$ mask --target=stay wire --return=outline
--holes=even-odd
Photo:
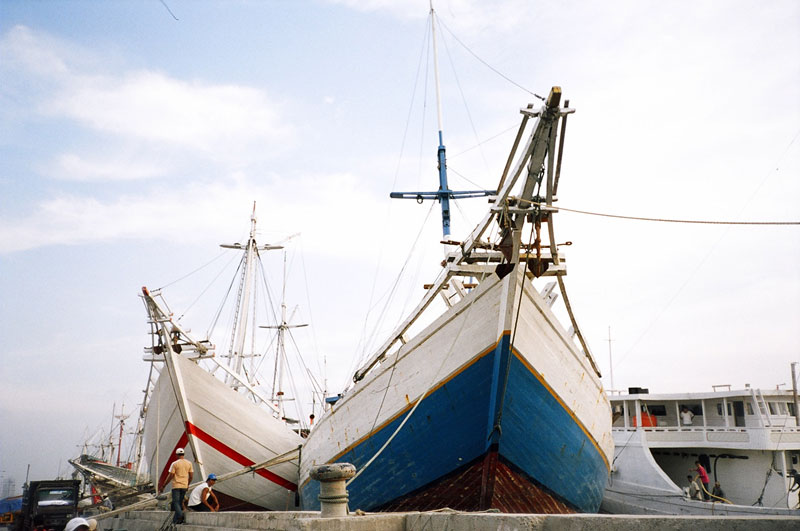
[[[800,225],[800,221],[730,221],[708,220],[698,220],[663,218],[659,218],[601,213],[575,209],[560,206],[556,206],[556,210],[581,214],[612,218],[641,221],[693,224],[728,225],[746,225],[750,226],[767,225]],[[544,203],[511,196],[511,197],[521,203],[529,204],[533,206],[549,206]]]
[[[467,307],[459,329],[455,335],[451,344],[432,380],[425,392],[421,394],[414,405],[397,428],[376,453],[369,459],[365,465],[361,467],[355,475],[346,482],[347,487],[354,481],[379,457],[405,425],[425,398],[427,398],[435,385],[439,380],[439,375],[452,354],[455,348],[456,343],[462,334],[466,324],[470,320],[470,316],[474,303],[478,300],[477,296],[472,298]],[[399,350],[395,355],[395,359],[393,363],[393,367],[400,361]]]
[[[731,227],[729,226],[722,233],[684,281],[675,293],[650,322],[647,327],[637,338],[631,346],[625,353],[613,366],[618,368],[622,362],[631,354],[641,341],[655,325],[660,318],[683,291],[692,279],[708,260],[719,245],[729,232]],[[778,158],[778,162],[768,170],[757,187],[737,213],[738,216],[744,211],[773,172],[778,170],[784,158],[791,147],[800,135],[800,131],[797,132]],[[738,225],[744,224],[749,225],[800,225],[800,222],[716,222],[715,224]]]
[[[445,23],[438,17],[439,22],[456,41],[469,53],[488,68],[507,81],[515,86],[541,100],[545,102],[545,98],[533,92],[510,78],[498,70],[480,57],[455,35]]]
[[[389,306],[400,283],[400,281],[413,255],[413,249],[415,249],[424,231],[424,229],[436,204],[435,202],[431,202],[431,207],[428,212],[421,225],[416,237],[398,274],[394,282],[386,296],[387,298],[383,308],[375,323],[372,336],[374,338],[377,333],[378,328],[383,321]],[[369,344],[364,347],[370,348]]]
[[[445,49],[459,92],[461,96],[465,111],[478,147],[481,146],[478,135],[467,100],[460,82],[454,62],[448,46],[446,40],[442,39]],[[483,150],[480,150],[481,157],[483,161],[487,174],[488,172],[488,164]]]
[[[181,277],[158,288],[159,291],[189,277],[215,262],[225,254],[225,251],[223,251],[208,262],[201,266],[186,274]]]
[[[425,32],[423,38],[423,44],[420,50],[420,54],[412,94],[401,144],[400,152],[396,166],[392,186],[392,190],[396,185],[400,170],[400,166],[403,156],[416,95],[420,77],[420,73],[428,45],[428,26],[426,25]],[[354,361],[360,363],[360,359],[363,359],[366,354],[366,338],[368,322],[373,306],[373,302],[378,278],[378,274],[383,257],[384,245],[382,244],[378,251],[378,257],[373,278],[367,310],[364,319],[361,335],[359,342],[356,346],[356,351],[362,350],[360,356],[354,357]],[[386,219],[387,226],[391,215],[391,207],[392,203],[390,200]],[[357,364],[351,364],[351,369]],[[348,373],[354,372],[351,370]]]

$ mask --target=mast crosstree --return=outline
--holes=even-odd
[[[443,125],[441,105],[437,47],[436,34],[436,20],[432,0],[430,0],[430,9],[434,62],[434,67],[437,108],[438,130],[438,138],[439,142],[437,154],[439,178],[439,190],[431,192],[390,192],[390,198],[414,199],[421,203],[427,199],[435,199],[440,202],[441,210],[443,238],[448,239],[451,233],[450,199],[456,199],[491,196],[496,194],[496,190],[484,190],[456,191],[449,189],[447,174],[446,151],[443,140]]]

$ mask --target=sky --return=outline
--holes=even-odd
[[[166,1],[4,1],[0,5],[0,356],[0,479],[42,479],[71,473],[66,459],[77,456],[86,440],[111,426],[113,412],[138,410],[148,371],[141,352],[148,339],[140,286],[162,287],[171,306],[201,336],[219,303],[219,288],[204,290],[216,278],[230,279],[231,256],[217,246],[244,240],[255,201],[260,243],[276,242],[300,232],[287,246],[287,301],[297,320],[312,325],[296,332],[297,345],[333,394],[344,388],[357,363],[423,295],[422,284],[434,280],[441,257],[439,215],[430,203],[389,200],[389,191],[435,190],[437,130],[427,0]],[[437,2],[443,124],[451,189],[495,188],[524,106],[558,84],[576,112],[568,120],[559,206],[590,212],[664,219],[727,221],[800,221],[800,4],[792,0],[550,2],[443,0]],[[576,316],[604,374],[605,388],[647,387],[654,392],[709,391],[715,385],[791,388],[790,362],[800,361],[800,228],[796,225],[751,226],[633,221],[561,211],[556,221],[557,238],[569,241],[566,284]],[[468,233],[486,212],[485,200],[462,201],[454,210],[453,237]],[[273,292],[280,292],[282,254],[264,256]],[[404,274],[387,312],[381,311],[400,269]]]

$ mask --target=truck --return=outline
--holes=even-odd
[[[80,480],[43,480],[28,482],[23,494],[21,513],[15,522],[15,531],[62,531],[69,520],[77,516],[80,484]]]

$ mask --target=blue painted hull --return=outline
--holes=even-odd
[[[376,510],[386,508],[406,510],[458,505],[465,510],[478,510],[493,507],[518,507],[527,512],[554,512],[545,508],[555,505],[562,511],[595,512],[599,509],[608,471],[606,462],[596,443],[535,372],[516,355],[510,356],[509,335],[504,335],[496,346],[488,350],[424,399],[405,426],[386,449],[349,487],[351,509]],[[395,431],[410,409],[412,405],[367,439],[337,458],[336,462],[350,462],[360,470]],[[300,487],[303,509],[318,509],[319,483],[311,481]],[[536,497],[548,498],[548,504],[542,505]],[[447,483],[447,478],[455,478],[453,486]],[[478,483],[468,480],[478,474]],[[456,501],[446,498],[455,495]]]

